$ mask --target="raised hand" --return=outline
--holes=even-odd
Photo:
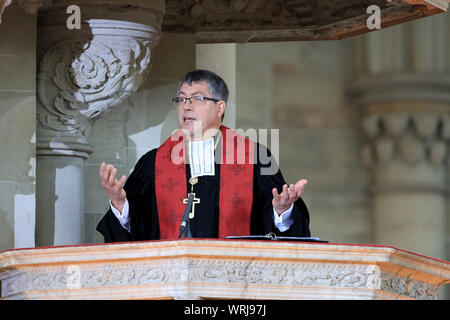
[[[114,166],[110,164],[106,165],[106,163],[102,162],[99,174],[101,183],[108,195],[114,208],[122,212],[125,203],[126,197],[126,193],[123,187],[127,178],[124,174],[119,181],[116,178],[117,170]]]
[[[295,184],[286,185],[288,184],[283,185],[283,189],[280,195],[275,187],[272,191],[273,197],[272,203],[273,207],[279,215],[285,211],[290,208],[290,207],[296,200],[300,198],[304,191],[307,180],[305,179],[301,179]]]

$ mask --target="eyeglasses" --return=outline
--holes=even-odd
[[[172,101],[175,104],[186,104],[188,100],[190,103],[191,104],[198,105],[202,105],[206,103],[208,101],[213,101],[216,103],[220,101],[220,100],[208,97],[200,96],[195,96],[191,97],[181,97],[173,98]]]

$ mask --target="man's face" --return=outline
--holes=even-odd
[[[191,137],[195,139],[203,139],[210,138],[209,132],[213,131],[209,129],[218,129],[221,124],[221,117],[225,109],[225,102],[223,101],[216,102],[208,100],[198,101],[194,98],[190,101],[193,103],[186,101],[186,103],[180,102],[178,106],[178,119],[180,128],[188,131]],[[198,82],[194,82],[190,85],[183,83],[180,89],[179,98],[202,97],[214,98],[209,91],[207,82],[203,81]],[[204,136],[206,132],[208,136]],[[203,135],[200,137],[200,133]]]

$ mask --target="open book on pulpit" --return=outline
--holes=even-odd
[[[265,235],[257,235],[235,236],[228,236],[224,238],[227,239],[231,239],[240,240],[238,239],[247,240],[272,240],[277,241],[275,240],[284,241],[294,241],[311,242],[315,242],[328,243],[328,241],[315,237],[296,237],[278,236],[274,233],[269,233]]]

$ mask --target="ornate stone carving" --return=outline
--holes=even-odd
[[[53,28],[57,38],[55,42],[51,33],[53,27],[45,25],[41,27],[50,44],[43,52],[38,73],[37,90],[38,101],[37,112],[37,155],[67,155],[85,158],[93,151],[88,140],[90,127],[104,113],[119,105],[140,87],[149,71],[152,59],[152,54],[159,41],[160,35],[157,27],[126,21],[103,19],[89,19],[79,31],[70,31],[60,25]]]
[[[446,163],[448,156],[447,144],[449,140],[450,124],[450,80],[447,76],[433,74],[423,75],[406,73],[387,76],[375,76],[361,78],[350,87],[349,92],[354,105],[361,109],[361,130],[363,134],[361,153],[363,164],[369,167],[375,164],[386,164],[394,160],[399,160],[408,165],[416,165],[420,163],[426,163],[435,167]]]
[[[362,119],[362,130],[366,137],[366,141],[362,147],[362,155],[363,161],[366,166],[370,166],[376,163],[386,163],[394,159],[400,159],[405,163],[409,165],[414,165],[424,161],[433,166],[443,165],[447,158],[448,149],[447,147],[448,137],[446,133],[449,129],[450,125],[450,118],[445,114],[437,114],[422,112],[416,113],[405,111],[403,112],[371,114]]]
[[[174,32],[190,32],[196,34],[198,42],[204,43],[215,42],[234,42],[257,41],[339,39],[368,32],[366,25],[367,15],[366,10],[369,5],[378,5],[382,11],[382,26],[388,26],[425,16],[442,12],[441,9],[422,1],[395,0],[391,1],[375,0],[325,0],[321,1],[307,0],[207,0],[200,1],[192,0],[183,1],[179,0],[166,0],[166,7],[167,11],[163,23],[163,31]]]
[[[418,281],[411,279],[407,277],[397,277],[390,274],[382,274],[381,280],[381,284],[380,289],[394,293],[400,295],[410,297],[415,299],[428,300],[436,300],[438,296],[438,292],[437,287]]]
[[[0,299],[137,299],[191,297],[198,298],[302,299],[400,299],[416,297],[422,299],[434,298],[437,287],[448,282],[450,270],[448,263],[391,247],[338,244],[322,244],[276,241],[251,241],[186,239],[178,241],[150,241],[109,244],[8,250],[0,254]]]
[[[290,264],[263,262],[203,260],[176,259],[167,261],[163,264],[110,264],[95,268],[81,265],[77,266],[80,272],[77,276],[80,288],[97,287],[134,286],[168,283],[179,283],[184,281],[230,283],[243,283],[263,285],[279,285],[335,288],[362,288],[386,290],[395,294],[418,299],[437,299],[437,288],[408,278],[401,278],[380,272],[377,267],[362,265],[319,264]],[[3,280],[2,296],[13,296],[25,291],[40,290],[68,289],[73,274],[67,272],[67,267],[55,269],[42,270],[28,270],[27,274],[13,272],[8,279]]]
[[[134,39],[130,37],[119,37],[114,39],[72,40],[63,41],[54,45],[45,55],[41,62],[38,78],[38,96],[46,111],[38,113],[38,127],[59,131],[63,131],[86,136],[88,130],[95,120],[112,107],[119,104],[137,90],[145,77],[151,60],[152,42],[148,40]],[[58,93],[54,98],[50,93],[54,90],[53,85],[57,87]],[[114,49],[110,44],[114,41]]]

